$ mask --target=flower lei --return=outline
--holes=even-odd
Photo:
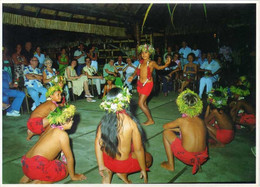
[[[73,105],[65,105],[65,107],[58,107],[47,116],[47,118],[50,124],[64,124],[68,118],[70,118],[75,115],[76,107]]]
[[[225,106],[227,105],[228,95],[228,88],[224,88],[220,87],[221,88],[212,89],[208,94],[207,102],[212,104],[217,108],[222,108],[220,107]],[[216,96],[215,93],[217,91],[221,92],[221,96]]]
[[[138,46],[138,53],[145,52],[149,52],[150,54],[154,54],[155,52],[155,50],[152,45],[146,44]]]
[[[245,89],[239,88],[241,87],[232,86],[231,85],[230,90],[232,94],[236,94],[240,96],[246,96],[250,95],[250,93],[249,88],[248,90],[245,86]]]
[[[122,88],[122,92],[117,95],[117,97],[112,100],[108,100],[106,95],[102,100],[103,100],[100,105],[100,108],[109,112],[109,113],[111,112],[115,113],[124,109],[127,108],[130,102],[131,97],[131,93],[129,91],[127,87],[123,87],[125,88]]]
[[[62,89],[59,85],[55,85],[51,87],[50,87],[46,93],[46,98],[47,98],[54,94],[54,92],[59,91],[63,92],[62,91]]]
[[[189,89],[186,89],[186,90],[179,94],[179,96],[177,98],[176,102],[178,106],[178,108],[181,114],[187,114],[187,116],[192,117],[197,116],[202,112],[203,104],[201,100],[197,94]],[[189,95],[187,94],[195,95],[197,101],[195,105],[189,106],[184,99],[184,96]]]

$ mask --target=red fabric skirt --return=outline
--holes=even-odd
[[[216,134],[217,141],[218,139],[221,143],[226,144],[230,143],[234,138],[234,132],[233,130],[223,129],[217,129]]]
[[[253,114],[247,114],[245,113],[241,115],[240,122],[242,124],[255,125],[256,123],[256,116]]]
[[[144,95],[149,96],[152,90],[153,86],[153,82],[147,82],[143,87],[143,85],[140,81],[139,79],[137,82],[137,92]]]
[[[137,159],[132,158],[132,154],[130,152],[128,159],[126,160],[117,160],[111,157],[104,152],[103,151],[103,155],[104,165],[113,172],[116,173],[132,173],[136,172],[141,171],[141,169]],[[150,171],[148,170],[150,169],[146,168],[147,171]]]
[[[43,118],[30,118],[27,122],[27,128],[32,132],[35,134],[40,134],[45,131],[45,128],[43,128]]]
[[[203,164],[207,159],[208,158],[207,147],[206,148],[204,151],[200,152],[190,152],[186,151],[183,147],[180,139],[178,138],[177,138],[172,142],[171,147],[171,149],[175,157],[177,158],[184,163],[188,165],[193,165],[192,174],[195,174],[199,168],[199,166]]]
[[[55,182],[59,181],[63,179],[67,176],[66,173],[66,168],[63,162],[56,160],[51,161],[41,156],[38,155],[31,158],[27,158],[26,156],[23,156],[21,161],[22,165],[22,168],[25,175],[32,180],[48,181]]]

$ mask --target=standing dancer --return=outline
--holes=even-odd
[[[142,61],[141,59],[139,65],[136,69],[132,76],[130,76],[128,80],[130,83],[137,74],[138,78],[137,85],[137,90],[139,94],[139,98],[138,103],[139,106],[146,116],[147,117],[147,121],[141,124],[144,125],[150,125],[154,124],[154,121],[152,117],[146,101],[152,90],[153,86],[153,82],[152,73],[154,69],[158,70],[162,70],[167,67],[168,67],[171,61],[171,59],[168,55],[165,65],[161,66],[158,66],[156,62],[150,60],[150,55],[154,53],[155,51],[152,45],[144,44],[145,45],[140,45],[138,48],[138,53],[141,53],[142,57]]]

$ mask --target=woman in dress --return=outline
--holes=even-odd
[[[11,80],[12,78],[12,68],[13,64],[12,63],[11,58],[8,54],[8,50],[7,47],[3,47],[3,67],[5,71],[7,71],[10,76]]]
[[[61,48],[61,52],[60,56],[58,56],[59,67],[59,71],[61,75],[63,75],[65,70],[69,63],[69,58],[67,54],[66,55],[66,50],[65,48]]]
[[[84,89],[85,93],[85,97],[87,97],[87,101],[90,102],[95,102],[97,101],[90,98],[94,96],[92,96],[89,91],[88,81],[88,77],[86,75],[82,74],[79,76],[77,74],[75,68],[77,65],[77,61],[78,60],[74,59],[71,61],[71,65],[66,68],[65,72],[65,76],[67,80],[72,82],[73,92],[76,95],[80,96]],[[70,85],[69,86],[70,88]]]
[[[40,46],[37,46],[36,49],[34,56],[38,58],[39,62],[39,69],[41,69],[42,70],[44,66],[45,55],[41,53],[41,49]]]

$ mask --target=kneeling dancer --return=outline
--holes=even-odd
[[[182,113],[182,117],[175,120],[164,125],[163,140],[164,145],[168,161],[162,162],[160,166],[170,171],[174,171],[174,160],[173,156],[177,157],[178,159],[186,164],[193,166],[192,175],[196,173],[202,163],[203,163],[207,160],[208,156],[206,144],[206,128],[204,122],[197,116],[201,113],[203,106],[202,102],[197,94],[190,90],[186,88],[178,97],[176,101],[180,112]],[[176,133],[180,133],[180,137],[177,137]]]
[[[132,183],[128,178],[128,174],[140,171],[141,173],[141,178],[144,178],[144,182],[147,183],[147,173],[148,169],[151,165],[152,161],[152,156],[144,150],[145,135],[141,126],[135,117],[131,113],[129,110],[126,110],[130,102],[131,95],[126,87],[125,89],[118,88],[112,88],[109,92],[103,99],[103,101],[100,105],[101,109],[106,110],[106,114],[102,119],[100,124],[98,125],[97,130],[95,142],[95,148],[97,161],[99,168],[99,173],[102,177],[102,183],[111,183],[113,173],[117,173],[118,176],[126,183]]]
[[[34,146],[23,156],[21,162],[24,175],[20,181],[20,183],[29,183],[40,184],[53,183],[61,180],[67,177],[68,173],[72,180],[84,180],[87,178],[82,174],[76,174],[74,168],[74,160],[70,146],[69,135],[64,131],[71,129],[73,122],[73,118],[76,109],[74,105],[68,105],[62,109],[58,108],[52,112],[48,115],[48,119],[51,125],[52,126],[48,126]],[[61,151],[63,152],[67,160],[65,163],[57,159]]]

